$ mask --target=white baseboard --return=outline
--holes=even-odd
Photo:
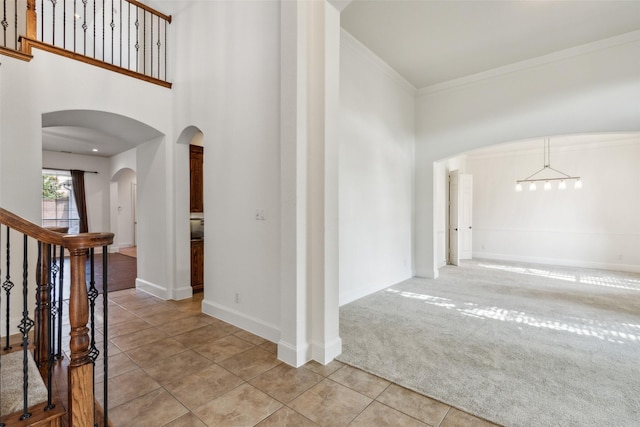
[[[193,295],[193,290],[191,286],[189,285],[190,286],[181,287],[173,291],[173,299],[175,300],[179,300],[191,298]]]
[[[640,273],[640,265],[606,263],[586,261],[550,258],[512,255],[508,254],[501,254],[485,252],[473,252],[473,258],[487,259],[500,261],[523,262],[527,263],[553,265],[569,267],[597,269],[636,273]]]
[[[169,300],[170,298],[169,292],[166,288],[152,283],[136,277],[136,289],[138,289],[148,293],[164,300]]]
[[[374,286],[364,286],[344,292],[339,295],[339,306],[342,306],[379,291],[394,285],[404,280],[411,278],[410,276],[406,277],[406,278],[399,280],[395,283],[381,284]]]
[[[202,312],[211,316],[217,318],[254,334],[275,343],[279,342],[280,336],[280,331],[276,326],[266,323],[259,319],[253,317],[246,314],[212,302],[205,299],[202,303]]]
[[[312,342],[312,351],[313,359],[318,362],[324,365],[329,363],[342,353],[342,341],[339,336],[326,343]]]
[[[278,359],[291,366],[295,367],[299,367],[311,360],[310,348],[309,344],[301,345],[299,349],[289,343],[285,342],[281,340],[278,344]]]

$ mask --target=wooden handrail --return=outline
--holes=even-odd
[[[49,228],[45,228],[30,221],[18,216],[0,207],[0,223],[7,225],[11,228],[37,240],[43,243],[48,244],[63,246],[71,251],[75,249],[84,250],[112,244],[114,235],[113,233],[96,232],[71,235],[62,234]]]
[[[147,5],[135,0],[127,0],[128,2],[157,16],[165,20],[169,23],[171,23],[172,19],[171,15],[166,15],[154,9]]]
[[[36,321],[40,323],[42,331],[48,330],[48,325],[50,314],[48,279],[48,270],[49,258],[45,249],[49,244],[64,247],[70,252],[70,296],[69,300],[70,342],[70,359],[68,375],[68,418],[70,427],[80,427],[93,426],[95,422],[93,362],[89,356],[90,350],[90,341],[88,324],[89,318],[89,304],[86,277],[86,266],[88,249],[110,245],[113,241],[114,233],[85,233],[74,235],[60,233],[62,228],[45,228],[18,216],[0,207],[0,223],[38,241],[43,255],[43,263],[36,280],[40,290],[40,313]],[[45,360],[48,354],[36,351],[40,360]],[[41,342],[49,339],[44,335]],[[102,283],[106,287],[108,283]]]
[[[172,83],[121,67],[83,55],[27,37],[20,37],[21,45],[23,50],[22,54],[30,58],[33,58],[32,48],[37,48],[52,53],[82,62],[111,71],[141,80],[167,88],[172,88]]]

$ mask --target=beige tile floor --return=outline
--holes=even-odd
[[[109,300],[109,415],[115,427],[290,426],[431,426],[435,427],[472,426],[484,427],[492,424],[444,404],[408,390],[375,376],[336,361],[324,366],[313,361],[300,368],[291,367],[277,360],[275,344],[214,318],[200,313],[201,295],[184,301],[163,301],[143,292],[132,289],[111,293]],[[101,400],[102,384],[97,384],[96,393]],[[104,381],[104,373],[98,373],[98,381]],[[98,329],[97,340],[101,340],[102,329]],[[102,371],[100,360],[96,366],[97,371]]]

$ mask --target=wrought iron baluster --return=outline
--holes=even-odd
[[[1,394],[2,386],[2,380],[0,375],[0,404],[2,401],[2,392]],[[0,357],[0,372],[2,372],[2,364],[1,366],[2,357]],[[5,423],[1,422],[0,423],[0,427],[5,427]],[[2,306],[1,303],[1,297],[2,293],[0,291],[0,307]],[[0,232],[0,246],[1,244],[1,237],[2,237]],[[1,265],[0,267],[0,278],[1,276]],[[5,8],[6,6],[6,0],[5,2]],[[1,227],[0,229],[1,231]]]
[[[89,307],[90,315],[89,322],[91,334],[90,337],[89,356],[95,367],[95,364],[100,353],[96,346],[95,335],[96,324],[95,323],[95,302],[99,294],[95,286],[94,253],[94,248],[91,248],[89,253],[90,275],[90,279],[88,293]],[[92,382],[93,394],[95,397],[95,370],[94,372],[94,379]],[[108,341],[106,334],[104,340]],[[94,412],[95,410],[95,399],[94,401]],[[102,364],[106,364],[105,359]],[[107,377],[105,377],[106,382]]]
[[[18,38],[19,40],[18,33],[18,0],[14,0],[14,15],[15,13],[14,22],[14,49],[18,51]]]
[[[127,44],[127,68],[131,70],[131,60],[130,62],[131,54],[131,3],[126,3],[128,4],[127,23],[127,39],[128,37]]]
[[[43,256],[43,243],[38,242],[37,264],[36,273],[36,293],[35,291],[36,299],[34,312],[35,322],[35,334],[34,338],[35,346],[38,349],[42,348],[43,344],[41,341],[42,334],[41,333],[42,329],[43,317],[42,296],[41,291],[42,282],[43,262],[42,258]],[[41,367],[43,362],[40,357],[40,351],[34,351],[34,359],[39,369]]]
[[[41,19],[41,30],[40,39],[41,41],[45,41],[45,34],[44,19]],[[42,12],[44,9],[44,0],[41,0],[41,6],[40,11]],[[34,5],[35,7],[35,2]]]
[[[94,364],[100,352],[97,350],[95,338],[95,301],[99,294],[95,286],[94,256],[94,248],[90,248],[90,253],[89,259],[90,267],[90,279],[88,293],[89,305],[90,312],[91,338],[89,350],[89,356]]]
[[[84,11],[83,25],[82,25],[84,36],[84,41],[83,48],[84,54],[86,57],[87,53],[87,29],[88,29],[86,17],[87,17],[87,6],[88,0],[82,0]]]
[[[47,359],[47,406],[45,407],[45,411],[53,409],[55,406],[52,402],[52,379],[53,357],[52,346],[53,340],[53,331],[55,315],[56,311],[52,304],[53,299],[52,292],[54,288],[55,278],[57,272],[55,268],[55,247],[54,245],[52,254],[52,244],[47,244],[47,258],[48,266],[47,271],[48,271],[46,287],[47,285],[47,309],[44,313],[49,316],[47,323],[46,349]]]
[[[109,425],[108,412],[108,381],[105,379],[109,378],[108,373],[108,344],[109,342],[108,317],[108,248],[105,244],[102,249],[103,259],[103,275],[102,280],[103,302],[103,332],[104,336],[103,345],[103,364],[105,381],[103,383],[103,393],[104,399],[103,403],[104,413],[104,426]]]
[[[62,35],[63,41],[63,48],[66,49],[66,40],[67,36],[66,27],[66,19],[67,11],[66,4],[66,0],[63,0],[63,31]]]
[[[110,25],[111,29],[111,63],[114,64],[114,59],[115,55],[114,48],[114,39],[115,35],[114,32],[115,26],[114,15],[114,11],[113,0],[111,0],[111,21]]]
[[[135,46],[136,52],[136,66],[135,71],[139,71],[139,47],[140,49],[139,40],[139,31],[140,33],[139,26],[140,25],[139,18],[139,9],[136,5],[135,9],[136,13],[136,19],[135,23],[136,31],[136,42]]]
[[[154,17],[155,16],[151,15],[150,20],[150,50],[150,67],[151,69],[149,75],[153,77],[153,67],[154,63],[153,59],[153,27]]]
[[[55,244],[52,248],[52,252],[49,259],[50,261],[50,265],[49,269],[51,278],[50,282],[50,299],[49,303],[51,319],[50,328],[51,328],[50,345],[50,353],[55,356],[56,333],[58,328],[58,316],[59,312],[58,307],[58,300],[57,295],[58,289],[56,286],[58,278],[59,267],[58,263],[57,254],[58,247]]]
[[[146,75],[146,46],[147,48],[146,41],[146,19],[147,13],[143,9],[143,57],[142,55],[143,63],[143,69],[142,73]]]
[[[23,359],[23,412],[19,420],[24,420],[30,417],[32,415],[28,411],[28,350],[28,335],[34,324],[33,320],[29,318],[28,307],[28,237],[25,233],[23,240],[23,312],[22,319],[18,327],[19,331],[22,333]]]
[[[6,47],[7,45],[7,27],[8,29],[7,13],[6,0],[4,0],[3,3],[3,18],[1,22],[0,22],[3,28],[3,44],[2,46]]]
[[[52,4],[52,42],[51,44],[55,45],[55,29],[56,19],[55,15],[57,0],[50,0]]]
[[[77,21],[78,17],[77,10],[77,0],[74,0],[73,5],[73,51],[77,53]]]
[[[161,50],[161,31],[160,18],[156,18],[158,19],[158,38],[157,43],[156,43],[158,48],[157,55],[157,63],[158,61],[157,70],[157,76],[160,80],[161,76],[161,68],[160,64]]]
[[[93,0],[93,50],[93,58],[96,58],[96,1],[98,0]]]
[[[10,299],[11,291],[15,284],[11,281],[10,274],[10,256],[11,252],[10,245],[10,229],[7,225],[6,234],[7,241],[6,244],[6,280],[4,281],[2,286],[6,294],[6,344],[3,350],[9,350],[12,348],[10,344]]]
[[[168,23],[165,19],[164,24],[165,22],[165,31],[164,35],[165,40],[164,45],[164,78],[166,81],[167,77],[167,35],[168,27]]]
[[[64,273],[64,246],[60,246],[59,270],[60,274],[59,276],[58,289],[58,293],[57,310],[58,314],[57,318],[58,322],[57,330],[58,334],[57,341],[58,347],[56,355],[58,359],[62,359],[62,326],[63,316],[62,312],[63,308],[63,295]]]
[[[122,0],[118,0],[120,1],[119,14],[119,18],[120,22],[119,29],[120,34],[119,37],[119,64],[122,68],[123,67],[122,54],[122,45],[123,35],[122,30],[123,20],[122,16],[123,14],[122,9],[123,11],[122,4]]]
[[[102,61],[106,60],[105,59],[105,0],[102,0]]]

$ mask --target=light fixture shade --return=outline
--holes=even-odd
[[[582,183],[580,179],[577,179],[574,185],[575,190],[576,189],[581,189],[582,187]]]
[[[529,191],[536,191],[536,184],[535,182],[531,182],[529,187]]]
[[[546,181],[544,185],[544,190],[547,191],[551,190],[551,183],[548,181]]]
[[[517,192],[521,192],[523,188],[522,187],[521,183],[517,183],[515,187],[515,191]]]
[[[565,190],[566,188],[566,182],[563,180],[561,180],[558,186],[558,189],[561,190]]]

